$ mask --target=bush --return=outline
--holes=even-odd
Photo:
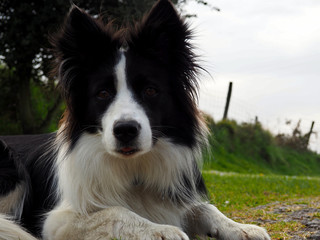
[[[216,123],[211,117],[207,116],[205,118],[211,133],[209,137],[209,148],[204,155],[205,164],[204,165],[205,169],[213,169],[223,171],[229,171],[245,173],[287,174],[288,175],[320,175],[320,156],[317,154],[306,149],[302,149],[299,145],[294,145],[279,143],[279,136],[274,136],[268,131],[264,129],[260,123],[242,123],[240,124],[233,120],[229,120],[221,121]]]

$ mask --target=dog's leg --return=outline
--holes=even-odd
[[[243,224],[235,222],[222,214],[215,206],[208,204],[203,204],[193,208],[186,216],[186,225],[187,233],[191,236],[198,236],[203,238],[212,237],[223,240],[271,240],[265,229],[255,225]]]
[[[87,216],[78,214],[70,210],[62,209],[62,208],[54,210],[50,213],[44,225],[43,235],[45,240],[95,240],[100,239],[143,240],[187,240],[189,239],[186,234],[176,227],[168,225],[162,225],[153,223],[122,207],[111,207],[104,210],[90,214]]]

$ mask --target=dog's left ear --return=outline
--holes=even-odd
[[[131,39],[128,40],[128,46],[129,50],[158,62],[166,67],[170,72],[171,79],[176,83],[181,93],[186,94],[187,98],[184,102],[188,101],[191,106],[193,103],[193,99],[197,98],[198,80],[196,76],[201,67],[197,63],[197,57],[192,50],[193,48],[190,42],[192,35],[192,31],[188,28],[188,24],[181,18],[170,1],[168,0],[159,0],[151,10],[131,33]]]
[[[152,57],[156,57],[165,63],[176,62],[177,58],[184,58],[182,60],[193,61],[192,57],[193,55],[190,51],[190,45],[189,41],[191,36],[191,32],[188,28],[188,26],[179,15],[173,5],[169,0],[159,0],[153,7],[149,13],[143,19],[141,23],[139,23],[131,34],[131,39],[128,44],[130,49],[138,50],[140,54],[142,52]],[[185,56],[181,56],[182,53]]]

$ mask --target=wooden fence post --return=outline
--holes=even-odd
[[[309,144],[310,136],[312,135],[313,131],[314,123],[316,122],[312,121],[311,127],[309,133],[307,135],[306,144],[306,148],[307,148]]]
[[[234,83],[230,82],[229,81],[229,86],[227,98],[225,107],[224,111],[223,120],[226,120],[227,118],[229,106],[231,97],[232,89],[232,84]]]

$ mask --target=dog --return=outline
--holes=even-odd
[[[202,149],[206,146],[207,130],[201,114],[196,105],[198,82],[197,75],[200,69],[191,42],[192,32],[177,12],[169,0],[159,0],[145,17],[140,22],[124,31],[114,29],[111,22],[104,25],[100,19],[91,16],[76,6],[72,7],[61,30],[51,40],[54,49],[55,63],[54,71],[59,80],[59,86],[66,102],[66,109],[58,131],[50,134],[0,137],[0,211],[3,215],[0,219],[0,239],[12,240],[17,239],[32,240],[41,238],[46,240],[147,239],[183,240],[199,238],[270,240],[265,229],[257,226],[237,223],[226,217],[215,207],[208,203],[207,191],[200,170]]]

